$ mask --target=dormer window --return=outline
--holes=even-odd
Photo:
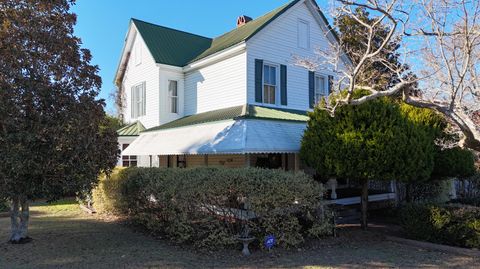
[[[264,64],[263,77],[263,103],[270,104],[276,104],[277,88],[278,90],[277,81],[277,66],[268,64]]]

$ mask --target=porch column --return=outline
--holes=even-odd
[[[152,155],[149,155],[149,163],[151,169],[152,167]]]
[[[250,154],[246,153],[248,154],[245,154],[245,167],[249,167],[251,166],[250,163]]]
[[[208,166],[208,155],[206,155],[208,154],[204,155],[204,164],[207,168]]]
[[[297,172],[300,170],[300,158],[298,153],[295,153],[294,156],[294,171]]]
[[[329,197],[333,200],[336,200],[337,198],[336,187],[337,189],[337,180],[334,178],[330,179],[327,183],[328,187],[331,189],[331,197]]]

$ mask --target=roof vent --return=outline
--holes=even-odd
[[[238,28],[246,24],[251,21],[252,21],[252,18],[248,16],[244,15],[237,17],[237,28]]]

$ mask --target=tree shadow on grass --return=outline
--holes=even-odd
[[[106,222],[79,212],[67,212],[61,215],[33,215],[29,234],[35,239],[32,243],[24,245],[11,245],[4,242],[0,242],[0,268],[171,268],[248,268],[337,267],[341,268],[390,267],[450,267],[473,268],[478,264],[478,260],[437,252],[431,252],[396,243],[385,241],[382,236],[365,233],[355,229],[341,230],[338,238],[331,238],[307,243],[308,250],[282,250],[276,249],[271,252],[257,251],[247,258],[241,256],[240,251],[228,250],[211,253],[199,253],[188,247],[182,247],[132,231],[129,227],[113,222]],[[8,238],[9,219],[0,219],[0,239]]]

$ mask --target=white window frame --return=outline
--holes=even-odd
[[[327,75],[319,74],[315,74],[314,83],[314,98],[315,103],[316,103],[320,102],[323,97],[327,97],[328,93],[328,77]],[[323,92],[321,93],[318,92],[319,88],[317,83],[319,78],[323,79]]]
[[[278,106],[279,102],[280,88],[280,65],[273,63],[264,61],[262,68],[262,103],[266,105],[274,106]],[[275,85],[265,83],[265,66],[271,67],[275,68]],[[269,103],[265,102],[265,86],[274,86],[275,88],[275,98],[274,103]]]
[[[178,80],[168,80],[168,86],[167,84],[168,90],[167,88],[168,93],[168,97],[169,103],[168,108],[169,106],[169,112],[173,114],[178,114],[179,112],[179,97],[178,99],[179,92],[179,84]],[[176,95],[172,95],[172,93],[170,90],[170,84],[172,83],[175,82],[176,86]],[[174,107],[172,106],[173,102],[173,99],[175,102],[175,110]]]
[[[298,19],[297,24],[297,46],[302,49],[310,49],[310,22],[306,21],[307,20]],[[305,35],[306,41],[306,47],[302,46],[301,41],[301,24],[307,25],[306,26],[306,37]]]
[[[134,119],[141,117],[146,115],[146,82],[142,82],[131,87],[131,118]]]

